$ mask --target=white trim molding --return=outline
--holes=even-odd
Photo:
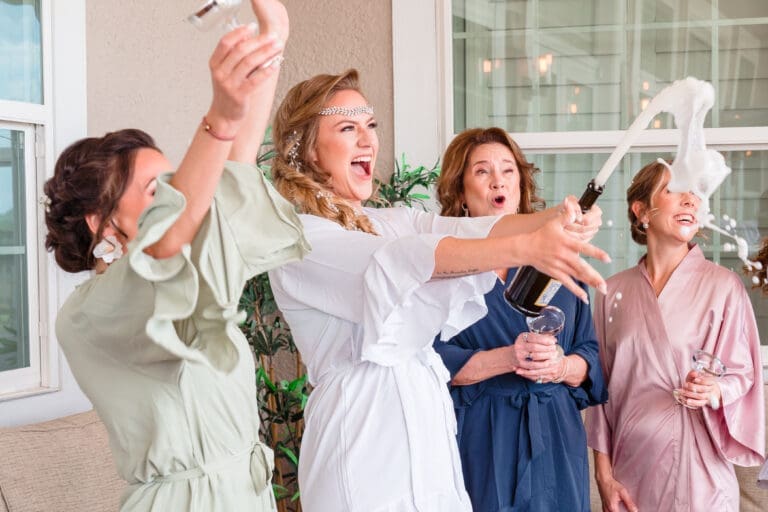
[[[37,105],[0,101],[0,119],[26,125],[30,140],[35,140],[35,146],[26,176],[27,182],[36,185],[28,193],[27,201],[36,206],[45,180],[52,176],[56,158],[66,146],[87,135],[86,40],[86,0],[41,0],[43,68],[43,105]],[[71,276],[60,270],[44,247],[45,228],[42,207],[31,212],[28,224],[32,230],[27,241],[37,254],[38,268],[28,268],[35,276],[36,286],[29,290],[30,312],[36,311],[37,322],[35,339],[31,339],[30,344],[39,340],[37,376],[34,382],[26,382],[23,378],[12,384],[13,391],[0,395],[0,427],[40,421],[87,409],[90,405],[77,386],[60,352],[54,331],[55,317],[61,303],[83,276]]]

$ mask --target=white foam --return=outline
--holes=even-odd
[[[758,269],[758,271],[763,269],[763,266],[761,262],[759,261],[755,261],[754,263],[753,261],[753,266],[754,266],[757,271]]]
[[[755,276],[752,277],[752,282],[754,285],[758,285],[760,284],[760,280],[759,277]]]
[[[727,214],[723,214],[722,217],[724,221],[729,221],[730,219],[730,218]]]
[[[751,263],[748,259],[748,246],[745,240],[718,227],[713,223],[714,217],[710,212],[709,201],[711,196],[731,172],[721,153],[706,148],[704,133],[704,121],[707,114],[714,104],[715,96],[714,89],[711,84],[691,77],[674,82],[658,93],[648,104],[630,126],[622,139],[601,168],[594,180],[596,186],[603,186],[632,144],[655,116],[662,112],[668,112],[674,115],[675,124],[680,131],[680,139],[675,157],[671,166],[662,160],[657,160],[670,170],[671,177],[667,188],[673,192],[692,192],[701,200],[697,216],[701,227],[706,227],[734,239],[738,248],[737,252],[740,259],[747,265]],[[735,226],[735,221],[724,215],[729,230]]]
[[[682,236],[686,237],[690,234],[691,228],[687,226],[681,226],[680,228],[680,232]]]
[[[607,228],[608,227],[612,227],[613,225],[613,221],[609,219],[609,220],[606,221]]]
[[[748,259],[749,253],[749,248],[745,239],[727,232],[711,222],[707,221],[702,226],[718,232],[733,239],[736,243],[736,248],[737,254],[744,264],[748,266],[755,266],[755,262],[753,262]],[[724,244],[724,250],[729,251],[735,250],[733,248],[729,249],[725,247],[734,247],[730,244]]]

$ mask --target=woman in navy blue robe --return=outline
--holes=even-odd
[[[435,347],[451,374],[451,391],[457,418],[457,434],[465,482],[475,512],[562,511],[589,511],[589,480],[586,438],[580,410],[606,401],[607,393],[598,356],[598,347],[589,306],[563,287],[557,292],[550,303],[565,312],[565,326],[556,338],[564,353],[564,359],[555,350],[553,337],[529,333],[524,316],[506,304],[503,293],[517,269],[500,269],[495,287],[485,295],[488,312],[486,317],[446,342],[436,340]],[[527,161],[516,143],[500,128],[466,130],[455,138],[446,151],[437,194],[445,215],[496,215],[512,212],[528,213],[544,205],[536,195],[533,174],[539,170]]]

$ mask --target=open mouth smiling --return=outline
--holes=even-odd
[[[685,225],[691,226],[691,225],[695,224],[696,220],[692,214],[679,214],[674,216],[674,220],[679,223]]]
[[[354,159],[351,163],[353,169],[355,169],[357,174],[364,177],[371,177],[371,162],[372,158],[369,156],[362,156]]]
[[[507,198],[503,195],[492,196],[492,204],[497,207],[502,207],[505,203]]]

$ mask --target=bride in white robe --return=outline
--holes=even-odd
[[[372,174],[378,150],[374,112],[360,92],[355,70],[339,75],[320,75],[293,87],[277,111],[273,133],[277,154],[272,170],[276,188],[305,212],[300,216],[313,251],[302,261],[269,272],[276,301],[291,328],[314,387],[305,411],[306,424],[298,467],[302,504],[305,511],[467,512],[472,508],[464,487],[455,437],[455,418],[447,387],[448,373],[431,343],[440,330],[446,340],[486,314],[483,295],[493,287],[496,277],[490,270],[532,263],[584,297],[570,275],[598,287],[604,283],[598,274],[578,256],[580,252],[604,259],[606,254],[585,242],[598,230],[600,211],[581,217],[575,198],[569,198],[560,207],[535,214],[503,217],[447,218],[406,208],[371,209],[360,206],[372,194]]]

